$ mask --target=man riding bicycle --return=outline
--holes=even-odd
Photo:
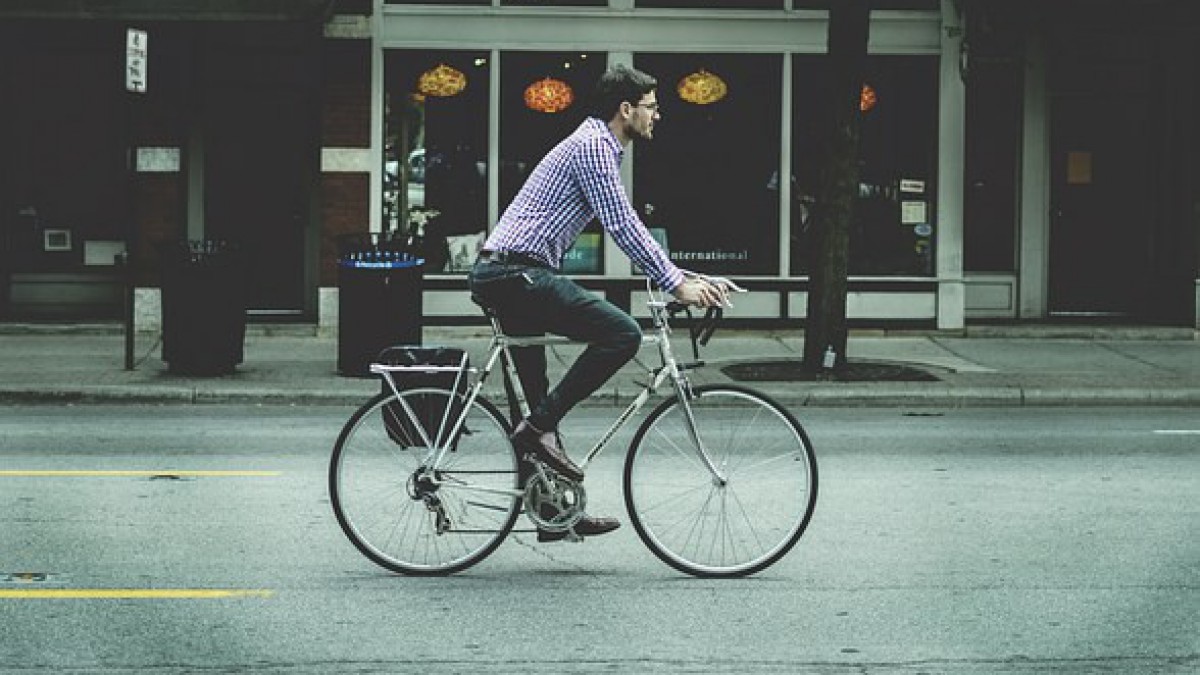
[[[567,412],[602,386],[637,353],[643,339],[640,327],[628,313],[558,273],[563,255],[591,220],[596,217],[621,249],[654,283],[683,303],[705,307],[726,305],[726,289],[698,278],[686,279],[642,224],[620,181],[620,165],[626,148],[635,138],[650,140],[661,115],[653,76],[618,64],[604,73],[596,86],[590,116],[540,161],[490,234],[468,278],[473,298],[494,310],[506,334],[524,336],[550,333],[587,343],[587,347],[552,391],[549,387],[544,346],[513,348],[513,358],[532,413],[519,423],[511,439],[519,451],[535,455],[545,465],[569,479],[583,480],[583,473],[559,445],[557,427]],[[616,518],[584,516],[573,529],[580,536],[605,534],[620,527]],[[539,542],[563,539],[567,533],[539,531]]]

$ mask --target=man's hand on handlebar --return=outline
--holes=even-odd
[[[674,290],[672,294],[680,302],[687,305],[693,305],[701,307],[732,307],[729,297],[730,292],[743,290],[727,280],[723,279],[706,277],[697,275],[689,278]]]
[[[704,307],[713,307],[725,305],[725,299],[719,288],[701,279],[696,278],[686,280],[673,291],[674,297],[683,304]]]

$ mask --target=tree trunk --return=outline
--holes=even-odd
[[[827,99],[828,112],[827,125],[828,131],[814,216],[814,246],[810,253],[810,280],[804,350],[804,362],[807,369],[818,372],[822,367],[826,351],[831,348],[836,355],[835,369],[845,365],[847,336],[846,307],[850,225],[859,182],[858,152],[861,114],[859,107],[866,63],[870,13],[865,0],[840,0],[830,4],[828,36],[828,48],[831,76]]]

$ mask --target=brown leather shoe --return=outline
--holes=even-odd
[[[620,521],[611,517],[594,517],[585,515],[573,528],[576,534],[583,537],[601,535],[614,531],[620,527]],[[542,543],[562,540],[568,536],[567,531],[555,532],[538,529],[537,541]]]
[[[524,419],[514,432],[511,439],[520,453],[532,453],[547,466],[563,476],[578,481],[582,481],[584,476],[583,472],[566,454],[563,450],[556,446],[547,445],[541,441],[541,434]]]

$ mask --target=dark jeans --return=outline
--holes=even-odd
[[[636,354],[641,345],[642,333],[636,321],[623,310],[548,268],[509,264],[492,261],[478,261],[469,275],[470,291],[479,303],[494,309],[505,333],[512,336],[538,336],[549,333],[588,343],[587,347],[553,390],[549,390],[545,350],[543,346],[512,348],[513,359],[531,410],[530,421],[540,431],[554,431],[568,411],[603,385]]]

